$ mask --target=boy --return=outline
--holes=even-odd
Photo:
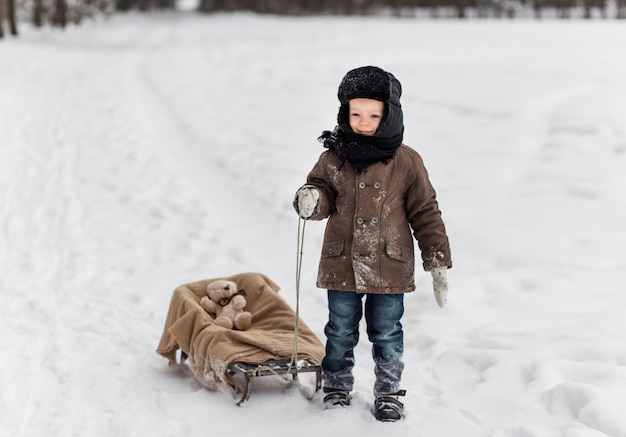
[[[307,183],[298,190],[293,206],[304,219],[321,220],[328,217],[316,286],[328,289],[329,320],[325,327],[326,355],[322,363],[326,407],[348,406],[353,385],[354,350],[359,338],[359,322],[363,314],[363,300],[365,296],[365,314],[375,367],[374,403],[373,414],[379,421],[395,421],[403,418],[403,404],[397,399],[406,393],[399,388],[403,367],[403,332],[400,320],[404,311],[403,294],[414,290],[414,255],[412,231],[420,248],[424,269],[432,273],[435,297],[442,308],[447,298],[446,270],[452,266],[448,239],[438,206],[435,193],[421,158],[417,152],[403,144],[403,115],[400,103],[401,84],[393,75],[377,67],[367,66],[349,71],[340,84],[338,94],[340,105],[337,125],[333,131],[324,131],[319,138],[327,149],[308,176]]]

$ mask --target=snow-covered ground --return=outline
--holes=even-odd
[[[58,31],[22,29],[21,37],[0,42],[0,290],[1,349],[0,436],[104,436],[381,435],[444,437],[626,437],[626,340],[624,320],[626,268],[626,26],[620,21],[437,21],[378,18],[286,18],[233,15],[199,16],[183,12],[175,14],[128,15]],[[372,401],[373,365],[365,335],[357,351],[355,404],[347,409],[323,411],[318,397],[309,402],[313,380],[304,374],[299,385],[273,377],[256,380],[250,401],[239,409],[228,394],[205,391],[185,370],[170,366],[155,352],[173,289],[184,282],[248,271],[264,272],[283,287],[281,295],[294,306],[297,218],[291,207],[292,196],[323,149],[315,140],[321,131],[335,126],[337,84],[348,69],[370,63],[392,71],[404,84],[405,142],[422,153],[437,191],[453,248],[449,306],[440,311],[432,296],[429,274],[417,272],[418,290],[406,298],[406,420],[393,424],[376,423],[368,410]],[[314,286],[323,223],[307,224],[301,296],[301,315],[322,339],[326,313],[325,293]]]

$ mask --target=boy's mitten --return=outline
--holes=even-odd
[[[433,285],[434,295],[437,302],[440,307],[443,308],[447,301],[448,286],[447,277],[447,267],[437,267],[432,270],[431,273],[433,277]]]
[[[318,202],[320,194],[316,188],[310,187],[305,187],[298,190],[297,195],[297,206],[300,217],[304,218],[308,218],[312,216],[314,212]]]

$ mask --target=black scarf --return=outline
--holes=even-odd
[[[341,168],[347,162],[355,166],[357,173],[360,173],[373,164],[379,162],[388,163],[391,158],[395,155],[396,151],[402,142],[402,130],[398,133],[389,137],[381,137],[360,135],[337,125],[333,131],[324,131],[318,139],[327,148],[337,153],[341,161]]]

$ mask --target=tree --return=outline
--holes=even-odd
[[[3,38],[4,36],[3,26],[3,22],[5,18],[5,2],[4,0],[0,0],[0,38]]]
[[[10,33],[15,36],[18,34],[16,17],[16,13],[15,0],[0,0],[0,38],[4,36],[4,30],[3,23],[6,19],[8,21]]]
[[[32,19],[33,21],[33,25],[37,27],[42,27],[44,22],[44,4],[43,0],[35,0],[34,2]]]
[[[605,18],[607,17],[606,11],[607,5],[607,0],[583,0],[584,14],[584,18],[588,19],[592,19],[592,9],[595,8],[599,9],[602,17]]]
[[[55,0],[55,7],[53,15],[51,21],[54,26],[59,26],[65,28],[67,24],[68,18],[67,19],[68,11],[68,6],[66,0]]]
[[[626,0],[618,0],[616,1],[617,11],[616,18],[621,19],[626,19]]]

